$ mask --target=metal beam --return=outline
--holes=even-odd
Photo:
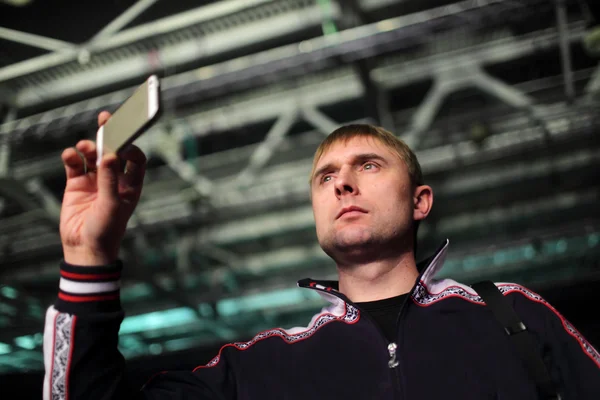
[[[503,102],[517,109],[528,109],[534,105],[531,98],[521,91],[485,73],[478,64],[468,60],[459,59],[453,60],[450,66],[441,67],[437,72],[434,84],[421,104],[413,115],[410,128],[403,138],[410,147],[418,148],[426,131],[431,125],[445,98],[453,92],[469,87],[475,87],[485,92]]]
[[[103,51],[133,43],[155,35],[167,33],[239,11],[246,8],[273,1],[274,0],[230,0],[212,4],[171,16],[124,31],[106,40],[97,42],[87,50],[92,52]],[[0,69],[0,82],[22,76],[76,60],[79,51],[61,52],[38,57],[14,64]]]
[[[209,91],[226,85],[230,86],[241,79],[245,82],[261,82],[259,78],[267,71],[271,73],[289,73],[291,65],[308,65],[311,69],[322,64],[321,58],[326,57],[327,53],[337,54],[336,46],[324,47],[326,43],[321,43],[321,38],[305,42],[306,46],[291,45],[283,48],[268,51],[165,78],[161,83],[165,101],[183,93],[190,94],[190,90],[199,94],[207,90]],[[433,67],[451,57],[462,56],[488,64],[525,56],[539,50],[555,47],[558,40],[555,28],[532,33],[519,39],[512,38],[504,39],[443,54],[437,54],[411,61],[402,60],[389,67],[383,67],[373,71],[374,79],[386,88],[425,78],[433,73]],[[133,88],[115,92],[29,117],[0,126],[0,134],[28,129],[31,125],[56,119],[70,119],[83,112],[97,111],[101,107],[118,104],[130,95]],[[357,42],[365,38],[366,33],[362,27],[355,30],[340,32],[337,45],[352,48],[361,49]],[[393,32],[384,32],[365,41],[364,46],[371,48],[380,41],[386,42],[392,38],[386,35],[399,36]],[[585,28],[577,22],[570,27],[570,39],[574,41],[581,39]],[[380,30],[379,26],[374,24],[372,34]],[[57,126],[65,126],[64,122]],[[43,131],[49,130],[44,126]]]
[[[281,115],[266,136],[263,142],[259,145],[251,156],[248,165],[244,170],[240,172],[237,178],[238,184],[244,186],[251,185],[254,180],[259,169],[265,166],[283,139],[297,119],[298,114],[298,110],[296,106],[292,106]]]
[[[363,101],[367,116],[374,120],[376,124],[386,127],[389,131],[394,131],[394,123],[389,111],[388,100],[387,95],[379,83],[372,80],[372,72],[375,68],[376,64],[371,60],[360,60],[355,63],[355,68],[365,91],[365,95]]]
[[[341,125],[334,121],[322,112],[316,108],[312,106],[306,106],[301,109],[301,114],[304,120],[309,123],[320,132],[324,135],[327,136]]]
[[[213,184],[210,179],[198,173],[190,162],[184,160],[180,152],[180,140],[173,138],[163,128],[159,128],[153,138],[152,152],[161,156],[170,168],[182,179],[190,184],[197,192],[201,197],[209,198],[213,190]]]
[[[47,50],[60,52],[73,49],[77,47],[75,44],[47,37],[14,30],[7,28],[0,27],[0,38],[3,39]]]
[[[301,91],[280,92],[273,95],[234,104],[225,110],[216,110],[195,115],[187,118],[191,125],[193,134],[202,135],[210,132],[209,125],[213,125],[217,131],[224,130],[234,127],[238,123],[251,123],[277,117],[287,102],[295,98],[302,104],[307,104],[313,101],[319,105],[330,104],[343,99],[356,98],[360,93],[360,84],[350,75],[346,78],[340,78],[327,83],[316,84],[307,86]],[[12,173],[15,178],[23,180],[37,176],[58,173],[61,165],[55,161],[61,155],[57,153],[46,159],[15,163]],[[246,154],[250,148],[232,150],[224,153],[218,153],[213,156],[203,157],[200,164],[203,168],[207,168],[208,163],[219,169],[218,159],[233,161],[239,160],[242,153]],[[447,154],[440,154],[441,149],[431,149],[437,154],[431,160],[438,160],[433,164],[439,164],[446,168],[450,167],[454,161],[454,151],[448,150]],[[550,117],[560,120],[560,115],[564,114],[570,119],[572,114],[563,107],[559,105],[555,108],[547,110],[541,117]],[[574,108],[573,111],[590,123],[589,110]],[[145,138],[151,141],[153,137],[150,131]],[[571,121],[573,127],[581,125],[576,121]],[[516,129],[511,126],[497,128],[501,129]],[[559,131],[552,135],[561,135]],[[431,150],[425,150],[426,155]],[[513,142],[512,137],[508,142]],[[243,155],[243,160],[248,156]]]
[[[302,86],[296,89],[282,90],[278,92],[236,102],[227,107],[205,110],[200,110],[190,115],[182,117],[190,126],[195,135],[202,136],[216,132],[222,132],[246,125],[275,119],[291,108],[295,107],[299,104],[303,106],[321,107],[360,97],[364,94],[363,88],[354,75],[349,74],[324,82],[316,82]]]
[[[401,33],[385,32],[370,38],[360,36],[367,34],[357,29],[352,36],[348,31],[339,32],[336,46],[326,45],[319,39],[307,41],[305,46],[293,45],[248,56],[196,70],[165,78],[161,84],[165,101],[181,95],[199,94],[225,86],[229,87],[241,80],[245,82],[261,82],[260,78],[266,73],[291,73],[290,65],[306,66],[310,69],[324,64],[320,58],[339,53],[337,46],[344,46],[360,51],[362,45],[357,44],[364,38],[364,46],[372,48],[375,42],[381,41],[386,42],[394,37],[402,37]],[[372,74],[375,81],[386,89],[401,86],[414,81],[428,78],[437,71],[440,64],[447,65],[450,58],[461,57],[487,64],[503,62],[530,54],[540,50],[556,47],[558,36],[555,28],[539,31],[518,39],[512,37],[442,54],[434,54],[411,61],[400,60],[388,66],[375,69]],[[48,126],[54,119],[62,120],[62,123],[50,127],[55,130],[57,126],[66,129],[71,119],[88,112],[97,112],[100,108],[118,104],[126,99],[134,88],[115,92],[1,125],[0,134],[17,133],[28,129],[34,125],[43,124],[42,132],[51,132]],[[208,131],[215,125],[217,132],[222,125],[231,125],[219,112],[217,120],[212,124],[204,120],[193,128],[201,133]],[[341,86],[337,92],[348,93],[344,96],[337,96],[339,101],[361,96],[364,92],[358,88],[349,92],[347,87]],[[585,30],[579,22],[570,27],[570,40],[575,41],[580,40]],[[255,101],[247,103],[254,108],[262,106]],[[276,110],[265,119],[272,118],[280,112]],[[374,32],[379,30],[379,26],[373,26]],[[256,120],[252,113],[249,117],[252,121]],[[280,95],[276,102],[283,103]],[[329,104],[317,100],[316,104]],[[342,85],[349,82],[338,82]]]
[[[476,87],[501,101],[510,106],[520,110],[524,110],[534,106],[533,99],[518,89],[503,82],[498,79],[493,77],[479,69],[478,73],[473,75],[473,83]]]
[[[39,204],[38,204],[33,200],[28,192],[21,182],[11,178],[2,178],[0,181],[0,194],[7,198],[13,199],[15,201],[26,211],[31,211],[39,208]]]
[[[575,97],[575,92],[573,80],[573,72],[572,67],[570,46],[569,33],[565,0],[555,0],[555,4],[557,23],[559,34],[559,38],[562,68],[564,77],[565,93],[567,101],[572,102]]]
[[[433,87],[429,91],[417,110],[413,115],[411,121],[410,129],[401,137],[409,147],[417,149],[421,140],[421,136],[425,134],[425,132],[432,124],[436,115],[440,108],[444,99],[449,92],[449,83],[438,78],[434,83]]]
[[[264,4],[273,2],[275,0],[225,0],[206,5],[171,16],[166,17],[125,30],[105,41],[95,43],[91,50],[98,51],[102,51],[133,43],[161,34],[172,32],[213,20]]]
[[[290,12],[272,17],[267,21],[258,21],[237,27],[233,27],[224,32],[196,38],[173,45],[158,48],[152,53],[158,63],[151,62],[148,53],[135,54],[126,58],[103,65],[42,84],[26,88],[18,92],[16,98],[16,103],[19,108],[29,107],[41,102],[76,94],[96,88],[101,88],[107,85],[138,78],[148,75],[159,69],[169,69],[218,55],[226,52],[244,48],[280,36],[302,31],[310,27],[320,24],[320,16],[318,8],[314,7],[305,10]],[[0,69],[0,82],[3,73]]]
[[[594,71],[587,84],[584,90],[588,99],[592,99],[599,96],[600,92],[600,64]]]
[[[25,186],[28,191],[41,202],[42,207],[46,212],[51,220],[55,222],[58,225],[60,217],[61,204],[44,184],[40,178],[32,178],[25,183]]]
[[[89,42],[93,43],[111,36],[119,31],[153,5],[158,0],[138,0],[137,2],[112,21],[93,37]]]
[[[10,158],[10,151],[11,153],[10,144],[10,138],[8,135],[4,135],[4,136],[0,138],[0,178],[4,178],[8,176],[9,172]],[[11,108],[8,112],[3,122],[6,123],[10,122],[14,120],[16,115],[16,109]]]

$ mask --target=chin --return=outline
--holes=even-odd
[[[374,238],[371,232],[364,229],[348,229],[343,231],[336,234],[332,242],[333,246],[339,250],[345,250],[349,251],[362,249],[366,247],[371,246],[374,242]]]

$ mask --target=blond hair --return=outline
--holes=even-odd
[[[420,164],[415,154],[406,143],[384,128],[368,124],[350,124],[341,127],[332,132],[319,146],[315,152],[310,179],[310,184],[312,187],[316,165],[325,152],[329,150],[334,144],[341,142],[346,143],[352,139],[358,137],[369,137],[378,140],[385,146],[392,150],[405,164],[407,167],[413,190],[419,186],[424,184],[424,180]],[[416,256],[418,247],[417,244],[417,235],[420,221],[416,220],[413,223],[413,251]]]
[[[312,182],[317,164],[325,152],[329,150],[333,145],[339,142],[346,143],[356,137],[370,137],[379,140],[382,144],[390,149],[406,164],[413,188],[424,184],[424,181],[421,167],[415,154],[406,143],[384,128],[367,124],[349,124],[341,127],[332,132],[319,146],[315,153],[310,178],[310,182]]]

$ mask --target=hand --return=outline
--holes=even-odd
[[[60,219],[60,233],[65,262],[80,266],[96,266],[108,264],[117,260],[120,246],[125,233],[127,224],[140,198],[146,167],[146,157],[138,147],[131,145],[119,158],[113,153],[104,155],[96,171],[96,144],[89,140],[82,140],[76,144],[77,151],[73,148],[65,149],[62,155],[67,180],[62,205]],[[111,115],[107,112],[101,112],[98,116],[98,126],[104,125]],[[82,158],[77,152],[78,151],[86,158],[87,172]],[[124,160],[126,164],[125,172],[122,172],[121,164]]]

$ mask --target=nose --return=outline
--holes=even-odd
[[[358,194],[358,188],[356,180],[354,176],[350,170],[342,168],[339,172],[334,185],[336,197],[340,198],[345,195],[354,195]]]

